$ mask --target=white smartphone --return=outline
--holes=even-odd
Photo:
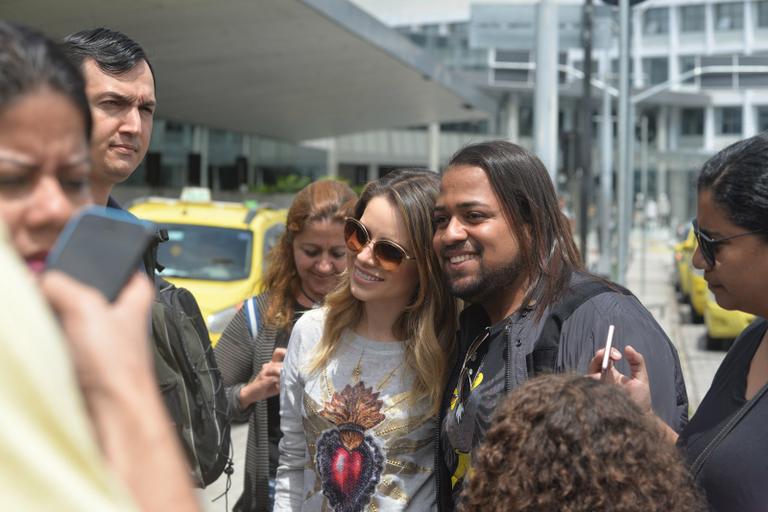
[[[607,336],[605,346],[604,354],[601,367],[601,376],[605,374],[608,370],[611,364],[610,353],[612,345],[612,340],[614,332],[614,326],[612,323],[609,327]]]

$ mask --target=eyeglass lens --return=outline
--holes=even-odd
[[[693,221],[694,234],[705,262],[710,266],[714,266],[715,262],[715,243],[708,238],[705,234],[701,232],[696,221]]]
[[[376,240],[373,245],[373,253],[374,257],[385,270],[393,270],[400,265],[406,256],[402,249],[385,240]],[[349,250],[356,253],[361,251],[370,241],[370,237],[364,225],[354,219],[347,219],[345,226],[345,239]]]

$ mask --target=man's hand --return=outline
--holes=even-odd
[[[242,408],[245,408],[257,401],[266,399],[279,394],[280,388],[280,376],[286,352],[285,348],[276,348],[272,356],[272,360],[262,366],[261,370],[257,376],[240,390],[240,400]]]

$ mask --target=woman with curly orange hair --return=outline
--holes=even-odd
[[[497,410],[495,418],[475,457],[469,483],[461,507],[463,511],[548,511],[575,512],[608,511],[618,512],[641,511],[700,511],[705,509],[702,499],[695,490],[690,476],[675,449],[664,441],[654,423],[646,417],[627,395],[614,386],[578,375],[548,375],[529,381],[512,392]]]
[[[262,293],[248,300],[226,328],[215,349],[216,358],[223,377],[229,404],[228,412],[231,419],[249,419],[249,425],[243,493],[235,506],[236,511],[271,510],[271,498],[278,461],[278,443],[281,437],[279,405],[280,375],[282,361],[293,324],[306,311],[322,303],[325,297],[338,283],[341,274],[346,268],[346,252],[343,230],[345,216],[351,211],[356,195],[346,184],[330,180],[321,180],[308,185],[296,195],[288,211],[286,229],[270,254]]]

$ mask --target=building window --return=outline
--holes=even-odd
[[[757,22],[757,26],[763,28],[768,28],[768,1],[764,0],[756,2]]]
[[[533,108],[529,106],[520,106],[518,113],[518,135],[521,137],[531,137],[533,133]]]
[[[692,70],[696,67],[696,56],[686,55],[688,56],[679,56],[679,71],[681,75]],[[684,79],[682,83],[689,84],[695,84],[696,80],[696,76],[691,76],[691,77]]]
[[[645,79],[646,85],[654,85],[663,83],[668,80],[668,60],[665,56],[660,58],[649,58],[643,59],[643,72]]]
[[[705,9],[704,5],[691,5],[689,6],[681,6],[679,14],[680,14],[680,31],[685,33],[690,32],[703,32],[705,29]]]
[[[743,9],[743,3],[724,3],[715,5],[715,31],[731,31],[743,29],[744,14]]]
[[[723,107],[715,109],[717,132],[718,135],[741,135],[742,131],[742,107]]]
[[[704,108],[683,108],[681,111],[681,135],[686,136],[702,136],[704,132]]]
[[[759,132],[763,132],[768,131],[768,106],[761,106],[757,108],[757,128]]]
[[[669,30],[668,19],[669,21],[669,12],[667,8],[650,8],[644,13],[643,24],[643,32],[647,35],[656,35],[667,34]]]

